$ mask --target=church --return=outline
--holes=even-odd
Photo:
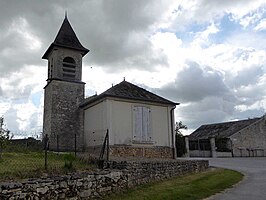
[[[175,158],[174,110],[179,103],[176,103],[159,96],[140,87],[124,80],[118,84],[113,86],[100,94],[85,98],[85,84],[82,80],[82,58],[90,51],[80,43],[66,15],[64,20],[55,39],[46,51],[42,58],[48,60],[48,74],[47,83],[44,89],[44,104],[43,135],[47,135],[49,139],[49,149],[53,151],[74,151],[74,149],[93,154],[97,156],[102,148],[105,136],[108,135],[108,147],[110,156],[119,157],[140,157],[163,158]]]

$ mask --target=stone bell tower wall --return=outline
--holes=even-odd
[[[44,134],[47,134],[49,139],[49,149],[56,151],[75,151],[75,141],[76,143],[76,150],[83,150],[83,111],[79,108],[79,104],[83,101],[84,97],[84,83],[77,83],[58,80],[52,80],[45,88],[44,118]]]

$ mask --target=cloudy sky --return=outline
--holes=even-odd
[[[83,46],[91,50],[84,58],[83,71],[83,80],[86,84],[86,96],[103,92],[114,84],[121,82],[124,76],[129,81],[173,101],[182,103],[176,109],[176,121],[181,121],[188,126],[189,130],[184,133],[189,133],[202,124],[257,117],[266,113],[266,5],[265,0],[169,0],[74,0],[48,0],[44,1],[28,0],[0,0],[0,115],[4,116],[7,128],[17,135],[29,134],[34,135],[42,130],[43,98],[43,88],[46,84],[47,72],[47,61],[40,58],[54,39],[63,21],[65,10],[67,10],[69,20]]]

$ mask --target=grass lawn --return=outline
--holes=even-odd
[[[58,155],[54,153],[48,153],[47,160],[47,170],[45,170],[44,152],[39,152],[17,153],[14,152],[10,153],[2,153],[2,159],[0,159],[0,180],[17,179],[26,178],[37,177],[45,173],[48,174],[60,174],[65,173],[70,171],[81,170],[88,170],[92,168],[92,166],[80,160],[75,158],[73,155],[67,154]]]
[[[212,195],[225,189],[233,185],[242,180],[243,176],[241,173],[235,171],[223,169],[216,169],[214,170],[208,170],[207,172],[199,173],[191,175],[187,175],[156,183],[139,186],[128,191],[124,193],[110,196],[106,199],[111,200],[124,200],[122,199],[131,200],[192,200],[202,199]]]

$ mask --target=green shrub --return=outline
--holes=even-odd
[[[74,155],[70,154],[65,154],[64,157],[65,164],[64,167],[65,169],[72,170],[73,168],[73,161],[76,159]]]

